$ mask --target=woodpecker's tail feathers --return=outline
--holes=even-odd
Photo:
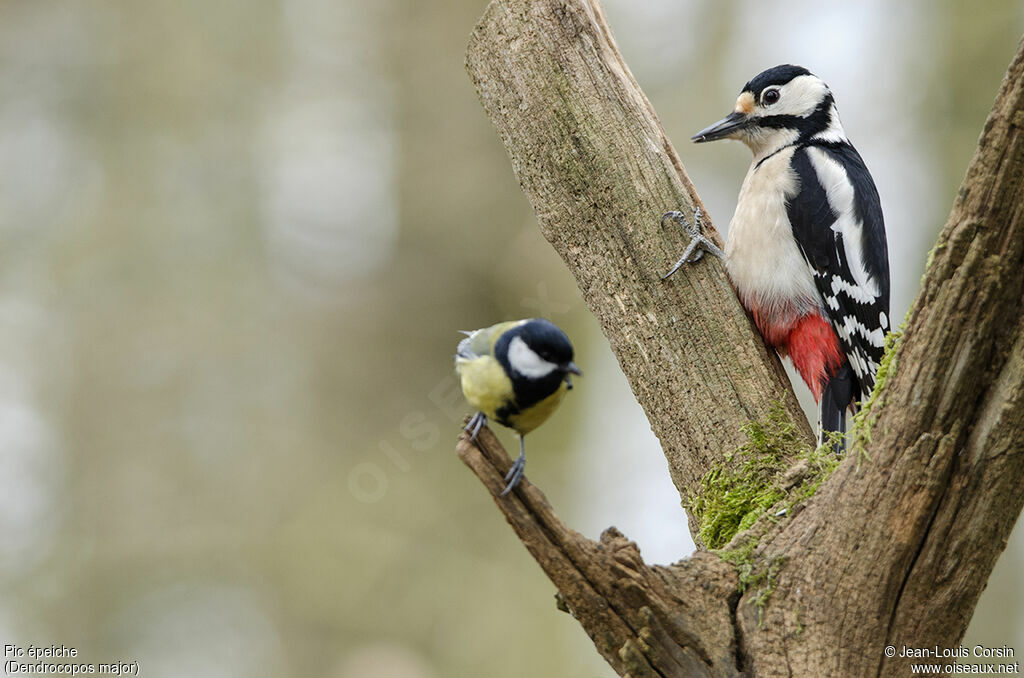
[[[824,445],[828,438],[828,433],[846,434],[846,413],[854,399],[855,383],[853,374],[849,363],[844,363],[840,368],[829,380],[824,387],[820,402],[820,414],[818,438],[818,446]],[[840,455],[845,451],[845,440],[841,438],[835,446],[835,452]]]

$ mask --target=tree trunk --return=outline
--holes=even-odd
[[[772,403],[779,400],[808,441],[813,437],[777,357],[767,350],[733,292],[720,261],[710,256],[665,281],[661,280],[688,244],[679,225],[659,222],[665,211],[680,209],[691,219],[695,207],[703,207],[656,115],[615,48],[600,5],[586,2],[492,2],[472,36],[467,57],[468,69],[487,112],[508,149],[516,173],[535,210],[542,232],[565,262],[608,339],[665,452],[675,484],[685,496],[723,451],[743,444],[742,423],[767,416]],[[705,231],[718,237],[708,217],[704,217]]]
[[[736,299],[719,261],[708,256],[664,283],[660,278],[686,246],[677,226],[661,227],[660,214],[674,208],[691,215],[701,204],[656,116],[623,62],[597,0],[494,0],[472,34],[466,64],[485,109],[500,135],[545,236],[572,271],[664,448],[676,486],[687,503],[709,493],[706,477],[741,476],[751,453],[749,422],[768,421],[778,466],[765,481],[775,505],[720,551],[703,551],[671,567],[647,567],[633,544],[612,528],[597,544],[566,528],[531,483],[496,503],[561,593],[561,598],[620,676],[909,675],[909,659],[886,656],[885,647],[956,648],[979,596],[1024,503],[1024,317],[1019,306],[1024,288],[1024,42],[1008,72],[900,340],[887,357],[887,373],[851,432],[851,452],[819,487],[806,482],[800,495],[791,490],[820,458],[804,451],[812,437],[776,355],[767,349]],[[460,439],[458,454],[497,496],[508,457],[486,431],[475,444]]]

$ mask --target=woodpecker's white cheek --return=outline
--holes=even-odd
[[[508,352],[508,358],[512,370],[520,375],[530,379],[537,379],[545,377],[557,369],[557,365],[543,359],[526,344],[521,337],[517,336],[510,341]]]
[[[779,100],[778,104],[765,109],[764,115],[791,115],[805,117],[811,114],[824,99],[828,93],[828,89],[824,82],[814,75],[803,75],[795,78],[781,87]]]

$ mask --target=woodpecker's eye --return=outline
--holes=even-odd
[[[762,95],[762,103],[765,105],[770,105],[774,104],[779,101],[780,95],[779,90],[774,88],[765,90]]]

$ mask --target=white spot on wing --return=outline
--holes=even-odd
[[[854,363],[856,366],[858,377],[859,379],[863,379],[870,372],[863,354],[859,352],[854,352]]]
[[[884,330],[888,329],[888,319],[886,313],[884,312],[880,312],[879,319],[880,327]]]
[[[834,293],[845,292],[851,299],[864,304],[869,304],[875,301],[876,297],[867,292],[861,286],[852,284],[838,275],[832,275],[831,288]]]
[[[880,328],[869,330],[854,315],[847,315],[843,317],[842,329],[848,339],[854,336],[854,334],[858,335],[873,346],[881,348],[884,344],[884,331]]]

